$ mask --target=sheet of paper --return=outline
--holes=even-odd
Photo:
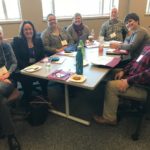
[[[8,71],[6,67],[4,66],[0,68],[0,77],[7,73]]]

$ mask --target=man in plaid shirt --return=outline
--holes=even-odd
[[[95,116],[94,118],[97,123],[101,124],[105,124],[116,125],[117,123],[117,117],[116,117],[118,106],[119,100],[118,95],[123,95],[133,97],[141,98],[145,98],[147,95],[146,91],[133,85],[137,84],[150,85],[150,46],[148,45],[146,46],[145,46],[139,57],[130,62],[125,68],[117,73],[116,72],[115,79],[115,80],[108,81],[107,86],[106,84],[106,89],[104,101],[104,107],[102,116]]]

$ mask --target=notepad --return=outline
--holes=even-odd
[[[60,70],[55,70],[55,71],[48,75],[49,80],[50,79],[62,80],[66,80],[73,74],[71,72]]]
[[[129,52],[127,50],[115,49],[108,49],[106,52],[107,55],[128,55]]]
[[[91,60],[91,63],[95,65],[103,66],[106,67],[104,66],[108,67],[111,67],[112,68],[116,66],[121,60],[121,58],[119,57],[114,57],[104,56],[100,56]]]

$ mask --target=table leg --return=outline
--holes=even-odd
[[[68,89],[68,85],[65,84],[65,113],[52,109],[50,109],[50,113],[51,112],[58,115],[69,119],[80,123],[86,125],[90,125],[90,122],[80,118],[73,116],[70,115],[69,104],[69,96]]]

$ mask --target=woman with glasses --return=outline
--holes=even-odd
[[[41,36],[44,46],[45,49],[47,54],[47,55],[51,56],[50,55],[63,51],[66,46],[72,44],[73,42],[72,38],[71,37],[65,30],[61,29],[61,26],[60,28],[57,22],[56,17],[54,14],[49,14],[47,17],[47,21],[48,27],[42,32]]]

